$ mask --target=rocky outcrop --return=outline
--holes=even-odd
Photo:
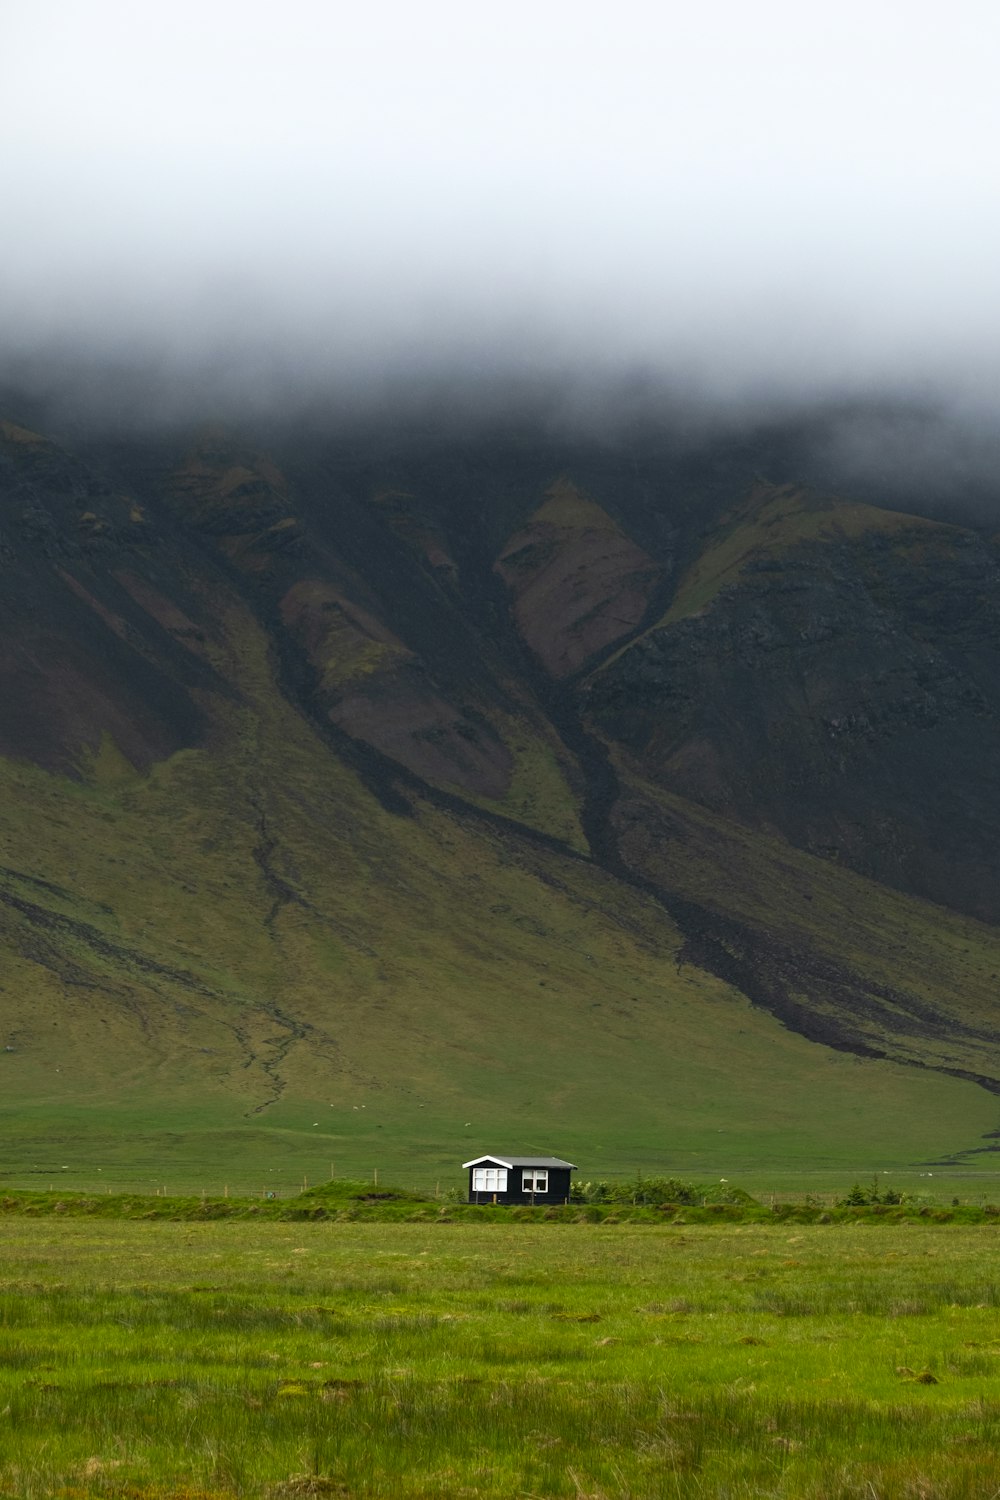
[[[308,522],[299,516],[300,495],[276,462],[235,436],[217,429],[204,436],[169,476],[166,491],[172,511],[202,535],[249,584],[259,606],[269,611],[288,677],[312,715],[394,764],[436,788],[501,802],[510,789],[515,757],[491,718],[504,694],[487,667],[465,644],[469,626],[456,612],[457,567],[443,530],[406,491],[380,490],[353,513],[342,498],[314,505]],[[360,557],[348,520],[352,513],[360,524],[373,524],[373,546]],[[436,630],[426,630],[431,615],[439,617]]]
[[[610,516],[566,479],[551,484],[544,503],[506,543],[494,566],[510,592],[513,616],[522,639],[554,679],[565,678],[638,627],[662,574],[661,566],[620,530]]]
[[[294,583],[281,600],[281,617],[290,635],[314,670],[316,700],[331,722],[431,783],[448,785],[487,798],[501,799],[508,789],[514,758],[488,722],[453,705],[435,685],[422,662],[384,622],[325,581],[313,578]]]
[[[776,829],[800,847],[840,861],[890,884],[995,921],[1000,915],[1000,768],[995,753],[1000,707],[1000,559],[996,546],[970,532],[896,516],[887,530],[882,515],[879,526],[815,540],[814,529],[742,559],[737,580],[724,586],[694,613],[682,613],[643,636],[589,681],[586,709],[603,736],[624,748],[643,773],[690,798],[761,828]]]
[[[205,701],[228,690],[201,648],[216,631],[210,607],[187,580],[183,556],[165,551],[143,505],[55,444],[21,426],[0,423],[0,528],[5,539],[2,549],[3,590],[0,596],[0,753],[74,775],[82,774],[107,743],[132,767],[143,768],[181,748],[201,742],[206,730]],[[170,596],[175,614],[168,623],[151,600]]]

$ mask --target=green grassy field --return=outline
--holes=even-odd
[[[942,1113],[934,1113],[935,1096],[983,1106],[982,1129],[996,1117],[993,1099],[970,1086],[913,1073],[913,1085],[926,1085],[928,1137],[922,1159],[899,1134],[882,1134],[878,1094],[866,1101],[859,1093],[854,1132],[847,1140],[823,1134],[835,1101],[823,1098],[811,1131],[797,1138],[792,1127],[785,1143],[768,1135],[768,1151],[754,1161],[751,1148],[761,1137],[759,1119],[743,1139],[727,1108],[727,1130],[705,1127],[699,1140],[694,1122],[672,1136],[665,1124],[650,1129],[647,1137],[626,1118],[617,1129],[605,1121],[599,1131],[585,1122],[529,1132],[524,1121],[508,1122],[494,1105],[489,1108],[488,1125],[467,1142],[469,1133],[427,1110],[415,1118],[392,1118],[387,1128],[323,1120],[312,1126],[317,1109],[301,1109],[301,1124],[269,1129],[246,1124],[237,1111],[124,1107],[102,1121],[99,1109],[0,1109],[3,1152],[0,1189],[85,1193],[123,1192],[244,1196],[272,1190],[286,1197],[335,1176],[394,1183],[427,1192],[463,1186],[462,1161],[490,1149],[516,1149],[557,1150],[580,1166],[580,1180],[617,1179],[639,1172],[704,1181],[725,1178],[764,1198],[841,1195],[856,1179],[867,1183],[874,1176],[907,1192],[978,1203],[1000,1201],[1000,1175],[993,1150],[953,1162],[935,1156],[932,1129],[941,1129]]]
[[[0,1493],[22,1500],[202,1500],[301,1495],[413,1497],[813,1497],[817,1500],[953,1500],[996,1495],[1000,1435],[1000,1292],[994,1279],[998,1231],[991,1227],[900,1225],[653,1227],[574,1224],[180,1224],[79,1221],[0,1219]]]

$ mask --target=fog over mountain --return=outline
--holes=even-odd
[[[153,9],[113,0],[41,0],[6,17],[0,73],[5,223],[0,309],[4,331],[3,382],[93,412],[144,422],[315,405],[347,415],[376,406],[468,412],[521,406],[553,422],[612,428],[638,411],[679,411],[687,422],[756,420],[825,403],[917,402],[952,447],[991,454],[997,400],[1000,220],[995,144],[1000,112],[992,72],[1000,26],[995,6],[971,2],[948,14],[932,3],[844,4],[820,15],[789,0],[680,6],[513,3],[494,11],[438,0],[417,8],[392,0],[364,7],[226,0]],[[886,458],[883,423],[830,439],[842,462],[868,471]],[[955,468],[925,433],[918,463],[910,437],[897,444],[901,466]]]

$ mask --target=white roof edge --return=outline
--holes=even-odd
[[[559,1158],[548,1157],[542,1158],[514,1157],[510,1159],[506,1159],[494,1154],[487,1154],[463,1163],[461,1167],[465,1169],[479,1165],[485,1162],[492,1162],[511,1170],[517,1166],[560,1167],[578,1171],[576,1165]]]

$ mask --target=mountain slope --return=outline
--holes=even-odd
[[[678,510],[663,521],[664,489],[616,486],[613,471],[484,456],[496,487],[513,464],[508,501],[471,502],[476,470],[446,482],[427,460],[370,466],[351,489],[315,454],[306,473],[229,433],[88,449],[86,461],[10,425],[2,431],[5,637],[5,700],[0,897],[3,1117],[8,1163],[46,1175],[71,1141],[82,1171],[134,1172],[171,1159],[187,1181],[238,1162],[402,1166],[434,1175],[495,1142],[562,1150],[592,1167],[889,1164],[983,1149],[996,1122],[996,929],[925,899],[944,887],[966,833],[938,845],[923,769],[898,788],[888,811],[934,874],[842,834],[836,861],[814,829],[848,824],[821,737],[815,786],[800,690],[819,646],[832,692],[873,691],[883,659],[917,675],[938,661],[938,731],[974,748],[990,724],[992,553],[974,533],[778,492],[757,493],[706,547]],[[869,805],[924,723],[835,760],[860,805]],[[766,649],[742,618],[767,618],[789,665],[765,680]],[[860,591],[881,610],[875,635],[843,638]],[[983,695],[964,715],[948,695],[960,656]],[[966,784],[987,835],[993,790],[987,772]],[[832,621],[819,643],[792,635],[804,589],[808,618]],[[948,603],[969,578],[975,566],[979,601],[960,624]],[[736,671],[723,643],[746,639]],[[761,696],[773,716],[754,731]]]
[[[1000,767],[994,752],[1000,707],[1000,552],[994,542],[969,530],[790,490],[764,488],[721,527],[684,577],[666,616],[597,673],[588,686],[588,712],[603,735],[620,746],[658,784],[898,888],[994,922],[1000,914]]]

